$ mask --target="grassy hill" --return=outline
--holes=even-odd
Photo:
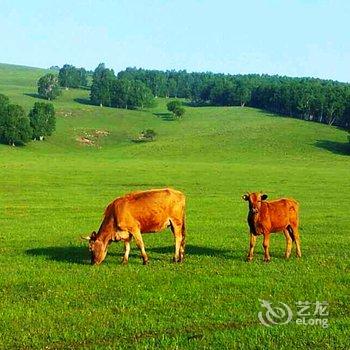
[[[350,345],[345,331],[350,326],[348,301],[349,257],[350,160],[346,132],[319,124],[281,117],[251,108],[225,107],[188,108],[182,121],[171,121],[166,114],[166,100],[159,99],[157,107],[142,111],[132,111],[88,105],[89,91],[69,89],[53,102],[57,113],[57,131],[44,142],[32,142],[23,148],[0,145],[0,232],[1,348],[133,348],[268,348],[275,349],[308,348],[345,348]],[[133,243],[128,267],[120,265],[123,248],[121,243],[111,245],[105,262],[97,268],[90,266],[87,246],[78,237],[99,227],[104,208],[115,197],[132,190],[153,188],[169,186],[184,191],[187,196],[188,245],[185,264],[172,264],[173,242],[170,232],[143,236],[151,264],[142,267],[137,248]],[[240,198],[244,192],[263,190],[272,198],[288,196],[298,199],[301,204],[302,259],[283,260],[284,236],[279,234],[271,236],[271,264],[262,263],[261,238],[257,245],[253,263],[244,262],[248,248],[247,205]],[[36,100],[36,81],[46,70],[0,64],[0,91],[29,110]],[[328,301],[329,327],[296,324],[297,301]],[[258,312],[263,311],[259,299],[288,304],[295,315],[289,325],[263,326],[258,319]],[[133,143],[132,139],[147,127],[158,133],[157,141],[149,143]],[[82,142],[82,136],[92,140],[93,146]]]

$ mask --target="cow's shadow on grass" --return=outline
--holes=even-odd
[[[243,256],[239,255],[235,255],[233,251],[229,249],[222,249],[209,247],[199,246],[188,244],[185,249],[185,256],[202,256],[213,257],[217,258],[226,259],[243,260]],[[169,246],[161,247],[150,247],[146,249],[146,251],[169,255],[174,254],[175,249],[173,245]]]
[[[26,254],[38,257],[43,257],[49,260],[67,263],[85,265],[90,264],[90,254],[86,246],[69,246],[65,247],[59,246],[52,246],[50,247],[34,248],[26,250]],[[245,258],[241,255],[233,255],[233,250],[214,248],[192,245],[186,245],[186,256],[204,256],[225,259],[243,260]],[[160,260],[155,257],[152,257],[152,252],[172,256],[174,253],[174,245],[169,246],[159,247],[147,247],[145,251],[149,253],[151,260]],[[116,252],[110,249],[109,248],[108,255],[120,258],[121,260],[123,252]],[[134,258],[139,257],[139,250],[134,246],[129,258]]]
[[[58,246],[52,246],[50,247],[35,248],[26,250],[26,254],[39,257],[44,257],[49,260],[68,263],[81,264],[85,265],[90,263],[90,255],[87,246],[70,246],[66,247]]]

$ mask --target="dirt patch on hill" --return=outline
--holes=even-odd
[[[87,138],[82,136],[78,136],[76,139],[77,142],[87,145],[94,145],[94,141],[91,140]]]
[[[77,142],[83,145],[92,146],[96,146],[100,147],[99,144],[99,140],[104,137],[109,136],[110,132],[106,130],[88,130],[83,131],[80,131],[80,135],[77,136],[76,139]]]

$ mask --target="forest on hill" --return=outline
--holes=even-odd
[[[296,78],[284,76],[251,74],[243,75],[218,74],[210,72],[199,73],[195,72],[189,73],[185,70],[176,71],[172,70],[165,71],[136,68],[128,68],[116,74],[102,63],[92,72],[88,72],[83,68],[77,68],[66,64],[59,71],[56,84],[66,88],[71,87],[83,87],[91,90],[90,97],[91,103],[97,105],[122,108],[142,108],[152,106],[156,97],[184,98],[189,100],[191,105],[198,106],[249,106],[296,118],[349,128],[350,122],[350,84],[335,81],[312,78]],[[51,83],[48,90],[51,94],[54,90]],[[54,76],[48,76],[49,81],[55,80]],[[45,98],[45,93],[38,92]]]
[[[167,97],[177,97],[190,99],[193,105],[234,106],[249,106],[263,109],[273,112],[302,119],[315,121],[344,127],[348,127],[350,122],[350,84],[313,78],[294,78],[283,76],[260,75],[256,74],[241,75],[215,74],[210,72],[202,73],[189,73],[185,71],[163,71],[129,68],[118,73],[117,78],[140,81],[150,88],[154,96]]]

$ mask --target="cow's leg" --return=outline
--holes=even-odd
[[[141,255],[143,260],[143,264],[146,265],[148,262],[148,257],[146,253],[142,237],[141,233],[139,230],[131,233],[133,236],[135,240],[136,244],[140,250],[141,251]]]
[[[296,248],[296,253],[297,257],[301,258],[301,252],[300,235],[297,227],[295,227],[294,229],[293,227],[295,240]]]
[[[290,257],[292,246],[292,239],[287,229],[286,229],[283,231],[285,236],[286,242],[285,258],[288,259]]]
[[[249,253],[248,251],[247,261],[252,261],[253,258],[254,250],[256,242],[257,236],[252,233],[251,232],[250,236]]]
[[[180,261],[182,261],[184,260],[185,250],[186,229],[185,222],[185,216],[183,216],[183,221],[181,227],[181,232],[182,238],[180,246]]]
[[[183,261],[184,260],[185,250],[185,237],[183,233],[181,242],[180,247],[180,261]]]
[[[265,234],[264,232],[263,246],[264,250],[264,260],[265,262],[269,262],[271,258],[270,259],[269,248],[269,243],[270,235],[269,233]]]
[[[183,238],[182,225],[173,221],[171,221],[171,229],[174,235],[175,239],[175,252],[173,260],[175,262],[181,262],[183,259],[184,246],[182,246]],[[183,249],[183,251],[181,254],[181,249]]]
[[[127,264],[129,259],[130,247],[130,243],[132,239],[132,235],[129,235],[129,238],[125,239],[124,242],[124,254],[122,262],[123,264]]]

